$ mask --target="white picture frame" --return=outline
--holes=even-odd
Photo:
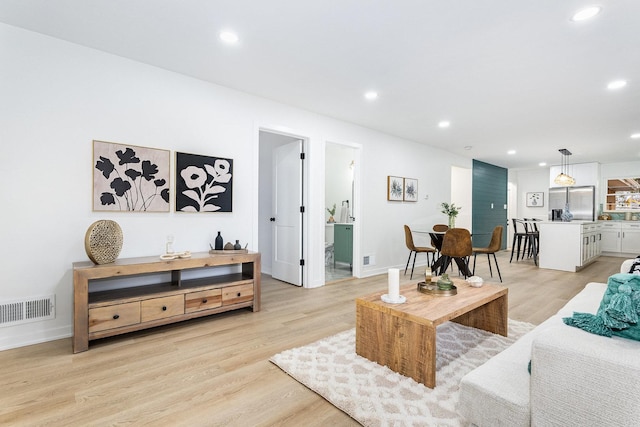
[[[529,207],[544,207],[544,192],[527,192],[526,195],[526,206]]]

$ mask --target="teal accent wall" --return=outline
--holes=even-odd
[[[472,180],[472,204],[473,208],[472,219],[473,247],[482,247],[488,245],[494,228],[498,225],[504,225],[502,249],[506,249],[507,237],[507,211],[505,207],[507,203],[507,187],[508,173],[507,169],[473,159]]]

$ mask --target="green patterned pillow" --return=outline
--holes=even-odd
[[[595,334],[610,337],[614,335],[640,341],[640,326],[638,322],[640,314],[640,275],[636,274],[620,273],[609,277],[606,291],[596,314],[574,312],[572,317],[562,318],[565,324],[576,327]]]

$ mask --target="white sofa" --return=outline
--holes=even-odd
[[[515,426],[640,426],[640,342],[617,337],[601,337],[564,324],[561,318],[572,316],[574,311],[596,313],[606,288],[604,283],[590,283],[554,315],[508,348],[463,377],[460,384],[460,395],[457,410],[470,424],[482,427]],[[625,261],[620,272],[627,272],[630,265]],[[531,375],[526,369],[531,360]]]

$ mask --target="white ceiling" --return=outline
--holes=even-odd
[[[640,0],[601,0],[602,12],[589,22],[571,23],[571,14],[593,2],[589,0],[133,0],[0,0],[0,21],[281,102],[508,168],[535,168],[540,161],[560,164],[559,148],[572,150],[571,163],[640,160],[640,139],[632,140],[629,135],[640,132]],[[241,39],[234,47],[219,42],[218,35],[222,29],[234,29]],[[629,84],[619,91],[607,90],[606,83],[623,77]],[[363,99],[366,90],[377,90],[380,98],[373,102]],[[437,128],[438,121],[451,120],[450,129]],[[505,154],[510,149],[517,150],[515,155]]]

